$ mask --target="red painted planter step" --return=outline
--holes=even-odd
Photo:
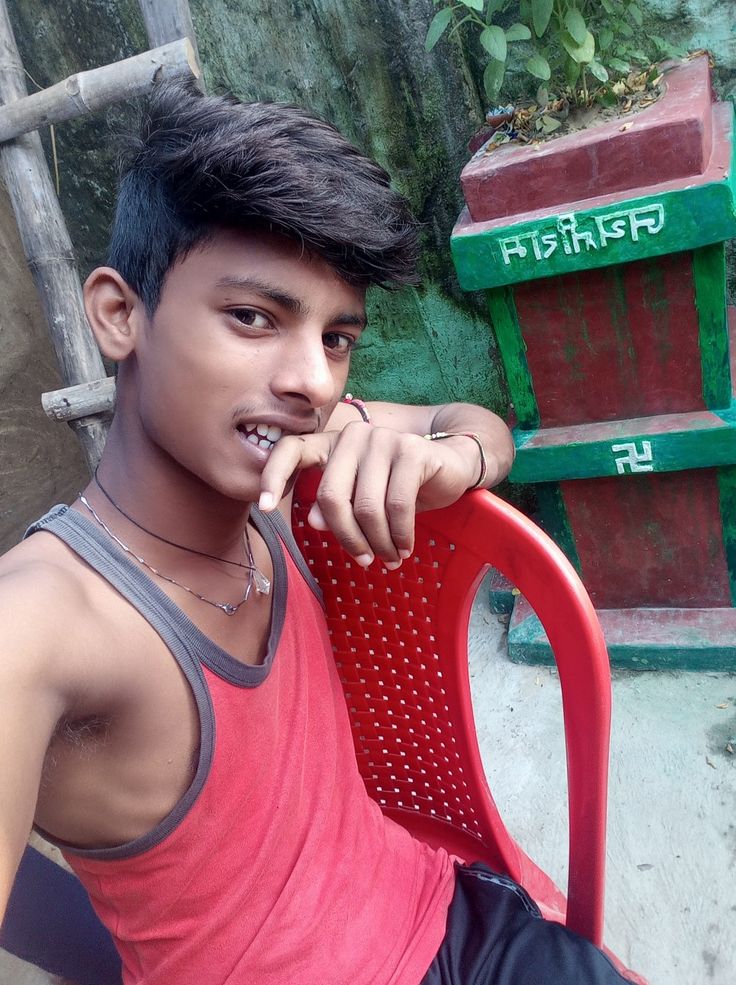
[[[632,435],[657,435],[683,431],[697,433],[710,430],[720,430],[724,428],[724,420],[714,413],[706,410],[687,413],[656,415],[624,420],[605,421],[538,429],[524,445],[524,449],[543,448],[555,448],[572,444],[584,445],[602,441],[609,442],[623,440]]]
[[[703,174],[711,158],[713,129],[712,94],[707,55],[677,66],[666,73],[666,91],[658,102],[636,114],[618,119],[538,145],[506,145],[487,155],[479,153],[466,166],[461,175],[461,185],[472,220],[479,222],[613,193],[623,193],[640,186],[642,175],[649,175],[659,183]]]
[[[736,648],[736,608],[631,608],[597,610],[612,663],[616,666],[643,669],[732,669]],[[516,603],[509,627],[509,654],[513,660],[525,662],[553,662],[544,631],[526,600],[520,597]]]

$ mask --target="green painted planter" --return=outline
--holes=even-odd
[[[736,404],[733,391],[736,320],[726,310],[724,242],[736,235],[736,181],[733,107],[713,102],[707,58],[699,58],[669,70],[663,99],[639,114],[532,148],[507,146],[472,160],[461,177],[467,205],[452,234],[452,252],[462,287],[487,292],[491,319],[503,358],[515,410],[517,457],[510,480],[537,484],[541,520],[576,565],[599,612],[613,663],[640,668],[736,669]],[[512,660],[550,659],[549,647],[536,618],[521,598],[514,607],[508,640]]]

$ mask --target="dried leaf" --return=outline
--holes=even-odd
[[[542,129],[547,134],[551,133],[558,129],[561,125],[560,121],[545,114],[541,119]]]
[[[734,748],[733,746],[730,742],[726,744],[725,748],[726,752],[733,755],[734,753]]]
[[[712,762],[708,756],[706,756],[705,759],[706,762],[711,768],[716,769],[716,765]]]
[[[726,709],[729,707],[729,703],[730,702],[726,701],[714,706],[718,709]]]
[[[627,130],[633,125],[633,121],[627,123],[623,125],[618,129],[622,132],[628,131]]]

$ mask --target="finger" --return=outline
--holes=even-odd
[[[367,566],[373,561],[374,553],[356,518],[353,507],[354,487],[359,464],[362,470],[368,431],[363,427],[357,435],[351,436],[344,431],[340,441],[334,448],[327,464],[317,492],[316,503],[313,512],[317,524],[321,521],[333,532],[341,546],[362,565]]]
[[[339,432],[322,432],[317,434],[303,435],[288,435],[280,439],[275,445],[261,474],[259,505],[260,510],[269,511],[275,509],[285,493],[288,482],[296,471],[315,466],[324,467],[330,457],[331,449],[337,438]]]
[[[398,551],[391,534],[386,509],[386,494],[395,460],[396,448],[392,441],[388,447],[385,440],[372,442],[362,461],[356,479],[353,500],[353,514],[373,553],[388,563],[400,562]]]
[[[312,528],[317,530],[326,531],[330,529],[317,503],[313,503],[310,509],[307,517],[307,521]]]
[[[420,488],[425,478],[421,465],[411,455],[405,455],[396,461],[392,470],[386,493],[386,515],[392,541],[400,558],[404,559],[410,555],[414,547],[417,501]]]

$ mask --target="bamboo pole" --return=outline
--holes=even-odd
[[[63,379],[69,385],[106,377],[104,367],[84,314],[81,289],[71,242],[56,196],[38,133],[28,133],[9,143],[0,146],[0,170],[11,200],[24,249],[42,304]],[[0,104],[11,104],[27,95],[23,68],[9,18],[5,0],[0,0]],[[83,447],[88,463],[92,469],[100,457],[104,445],[106,426],[101,420],[82,419],[73,425]]]
[[[179,38],[187,37],[193,46],[198,62],[199,60],[196,39],[188,0],[139,0],[139,4],[144,21],[150,46],[156,46],[165,44]]]
[[[20,97],[0,108],[0,142],[8,141],[20,135],[50,124],[54,124],[91,113],[115,102],[147,94],[155,83],[166,78],[191,77],[198,79],[200,74],[193,47],[186,37],[173,42],[113,64],[75,74],[45,90]]]
[[[67,423],[79,419],[102,414],[109,415],[113,413],[115,401],[115,377],[107,378],[60,389],[42,394],[42,405],[47,416],[54,420]]]

